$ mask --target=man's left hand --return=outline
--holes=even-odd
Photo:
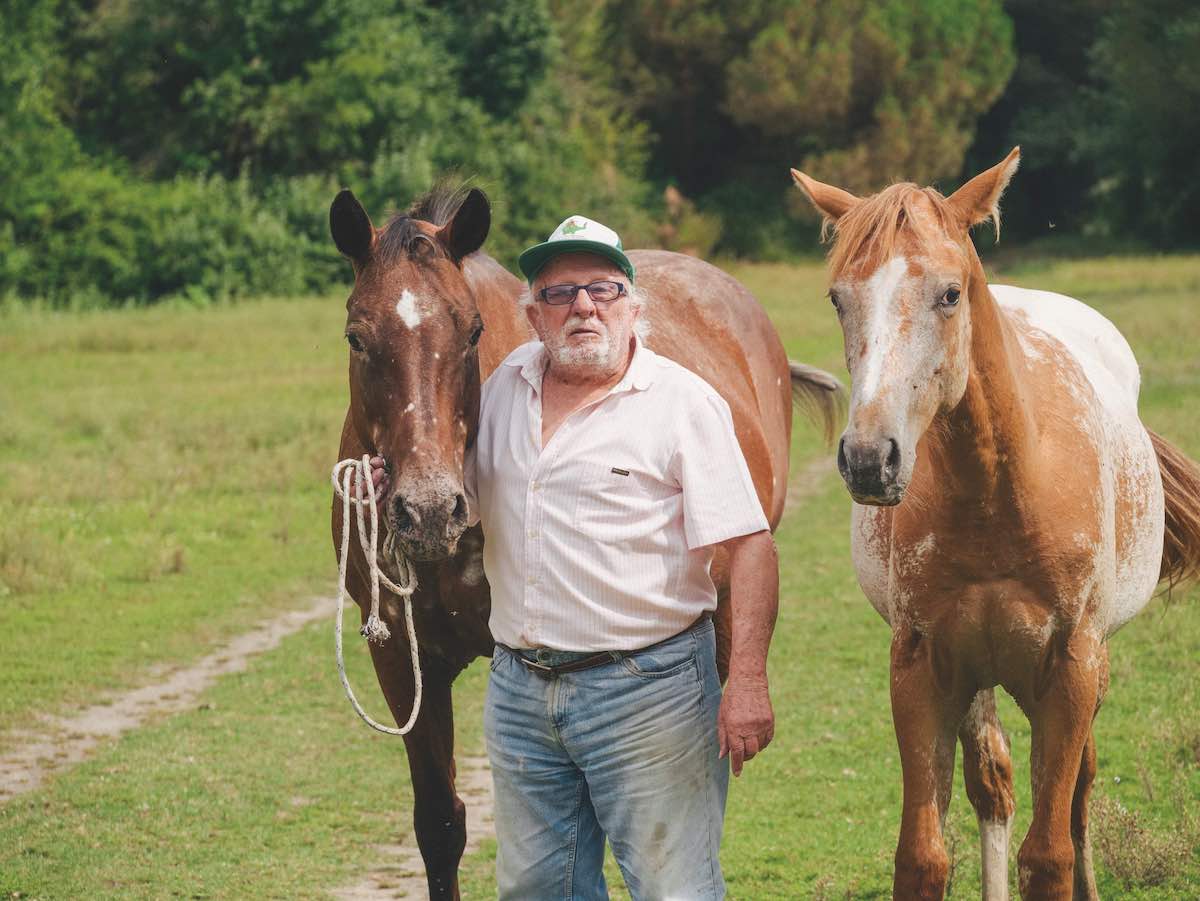
[[[740,776],[744,762],[751,759],[771,742],[774,732],[774,716],[765,679],[736,679],[732,675],[725,688],[719,711],[718,726],[720,757],[729,756],[733,775]]]

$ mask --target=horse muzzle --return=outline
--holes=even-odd
[[[854,501],[862,505],[889,506],[900,504],[907,484],[900,479],[902,459],[898,443],[893,437],[879,440],[863,440],[843,435],[839,443],[837,459],[838,469]]]
[[[410,480],[393,488],[387,501],[387,523],[396,547],[412,561],[429,562],[446,559],[456,553],[458,542],[468,525],[467,501],[463,489],[446,478],[432,477],[424,480]]]

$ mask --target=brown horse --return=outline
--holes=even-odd
[[[1126,341],[1106,319],[1076,300],[1044,292],[989,286],[967,229],[998,214],[998,201],[1018,162],[1018,150],[950,196],[902,183],[863,200],[792,170],[796,181],[834,230],[830,296],[844,331],[846,359],[853,381],[849,423],[840,443],[837,463],[853,499],[852,550],[859,583],[892,630],[890,694],[903,771],[904,799],[893,887],[896,898],[942,898],[948,868],[941,830],[950,794],[957,736],[963,745],[965,785],[980,825],[985,899],[1008,898],[1008,846],[1014,806],[1008,741],[996,717],[993,686],[1004,686],[1029,718],[1032,730],[1033,822],[1018,854],[1020,891],[1028,899],[1095,898],[1086,805],[1097,765],[1092,723],[1108,684],[1108,638],[1148,602],[1159,580],[1194,575],[1200,563],[1200,468],[1140,423],[1137,411],[1139,370]]]
[[[458,898],[457,869],[465,841],[465,809],[454,788],[451,682],[473,658],[493,652],[488,626],[490,598],[481,563],[482,533],[468,528],[463,486],[463,454],[474,439],[481,382],[513,348],[533,337],[518,301],[524,284],[479,250],[490,228],[490,208],[482,192],[437,189],[378,231],[352,193],[343,190],[331,205],[330,220],[334,242],[354,267],[355,285],[347,303],[350,403],[342,432],[339,460],[377,454],[386,460],[392,486],[383,501],[384,527],[415,567],[418,580],[414,609],[425,695],[416,725],[405,737],[414,791],[416,836],[425,863],[431,898]],[[781,519],[786,492],[793,392],[813,403],[831,430],[838,384],[831,376],[788,361],[777,334],[753,297],[732,278],[710,265],[675,253],[631,252],[645,299],[649,346],[707,379],[727,399],[761,502],[773,528]],[[404,723],[412,706],[414,686],[400,600],[385,592],[380,612],[393,637],[370,648],[377,675],[393,717]],[[729,658],[728,574],[724,558],[716,559],[712,571],[722,603],[717,614],[723,662]],[[346,587],[366,615],[369,596],[366,562],[354,541]],[[333,503],[334,548],[341,538],[342,505]],[[394,573],[396,561],[379,555],[384,573]]]

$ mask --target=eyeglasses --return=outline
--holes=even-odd
[[[619,282],[608,280],[600,280],[586,285],[560,284],[541,289],[538,294],[542,301],[550,305],[565,305],[573,303],[581,289],[585,291],[593,303],[599,305],[611,304],[626,294],[626,286]]]

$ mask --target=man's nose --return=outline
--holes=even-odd
[[[580,286],[577,289],[571,308],[572,312],[582,316],[590,316],[596,311],[596,307],[585,287]]]

